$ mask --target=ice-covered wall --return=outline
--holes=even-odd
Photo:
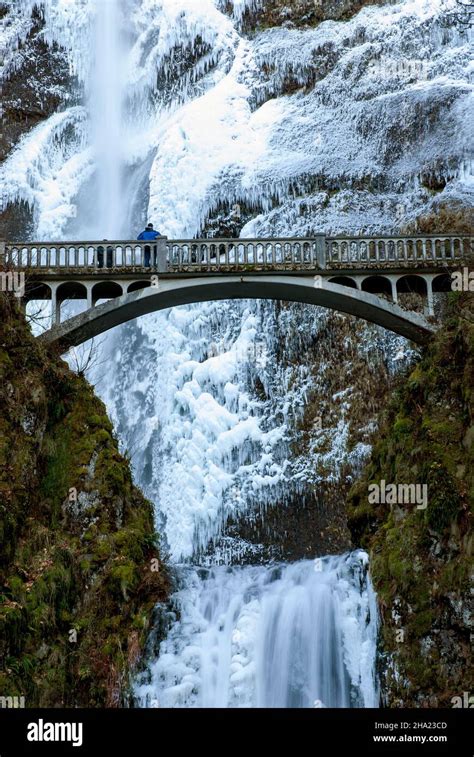
[[[392,230],[441,201],[472,198],[472,164],[467,125],[472,118],[472,66],[469,29],[446,25],[445,0],[406,0],[395,5],[367,7],[346,23],[327,21],[312,29],[269,29],[246,40],[213,0],[125,0],[118,4],[127,20],[126,88],[132,104],[127,118],[132,127],[124,136],[124,161],[132,166],[154,154],[150,180],[150,212],[170,236],[196,233],[211,209],[223,202],[243,201],[266,212],[244,231],[248,233],[283,233],[289,225],[293,231]],[[55,237],[65,233],[65,219],[74,217],[76,196],[62,197],[61,180],[53,169],[44,176],[50,198],[47,202],[36,190],[35,171],[10,185],[9,180],[29,148],[25,140],[0,173],[0,190],[5,199],[34,201],[40,236]],[[92,54],[84,41],[94,21],[95,0],[61,3],[45,2],[45,37],[65,46],[72,71],[86,82]],[[64,159],[86,164],[90,158],[78,141],[75,155]],[[48,212],[56,196],[62,199],[58,223]],[[87,181],[87,170],[77,173],[76,191]],[[18,0],[17,6],[25,8],[31,0]],[[433,181],[443,191],[432,191]]]

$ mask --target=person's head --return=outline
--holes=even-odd
[[[153,230],[154,228],[152,223],[148,223],[146,229],[149,230]]]

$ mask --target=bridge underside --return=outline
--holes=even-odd
[[[160,278],[159,285],[138,290],[115,298],[71,318],[43,333],[39,338],[45,343],[52,344],[65,351],[105,332],[114,327],[146,314],[180,305],[216,300],[237,299],[271,299],[298,302],[321,306],[355,316],[383,327],[420,344],[427,342],[435,331],[435,327],[418,314],[404,310],[376,295],[324,280],[316,283],[313,276],[251,275],[203,277],[182,279]]]

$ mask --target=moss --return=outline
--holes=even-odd
[[[92,428],[97,427],[101,429],[105,430],[109,432],[109,434],[112,433],[112,425],[108,417],[104,415],[93,414],[87,417],[87,424]]]
[[[0,466],[0,603],[0,695],[27,694],[27,706],[116,706],[125,701],[132,657],[128,658],[129,637],[137,632],[136,617],[149,617],[155,603],[164,599],[167,592],[166,569],[151,573],[150,560],[159,558],[151,505],[133,485],[128,462],[120,456],[104,406],[84,379],[71,373],[65,364],[33,339],[14,301],[0,295],[1,372],[0,395],[5,411],[1,422],[2,442],[0,454],[7,464]],[[29,437],[19,423],[26,410],[33,419],[34,433]],[[142,648],[146,631],[144,623],[134,648]]]
[[[465,441],[473,422],[474,410],[472,395],[474,355],[473,350],[474,326],[462,316],[463,308],[472,307],[473,295],[464,295],[450,301],[447,321],[414,369],[401,379],[382,420],[370,462],[362,478],[350,491],[348,501],[348,521],[355,541],[370,550],[371,570],[382,616],[381,646],[396,668],[396,675],[382,665],[384,693],[389,706],[426,706],[427,702],[449,706],[449,692],[473,687],[466,677],[469,632],[461,609],[467,605],[472,545],[470,534],[474,487],[474,471]],[[428,487],[428,505],[425,511],[408,506],[390,507],[368,503],[367,492],[369,482],[382,480],[397,483],[426,483]],[[404,643],[396,642],[396,629],[404,629]]]
[[[448,472],[445,467],[437,463],[433,463],[430,467],[430,472],[428,477],[429,505],[426,512],[426,519],[430,527],[439,532],[443,532],[454,520],[461,507],[461,498],[457,488],[457,484],[453,478]]]
[[[413,421],[409,418],[401,416],[398,416],[395,422],[393,427],[393,431],[394,435],[397,439],[402,437],[411,433],[413,428]]]
[[[108,578],[108,585],[111,592],[116,596],[122,595],[124,599],[128,600],[128,592],[137,586],[139,579],[134,563],[128,561],[114,567],[109,571]]]
[[[107,443],[111,441],[111,437],[109,432],[105,429],[102,428],[94,434],[94,439],[96,444]]]
[[[449,203],[441,203],[436,207],[436,211],[429,214],[420,216],[414,221],[402,229],[402,233],[412,234],[413,233],[422,234],[445,233],[453,234],[458,233],[472,234],[472,230],[474,223],[474,213],[471,205],[466,205],[459,201],[453,201],[451,199]]]
[[[471,573],[470,564],[461,557],[459,557],[447,563],[442,569],[439,574],[437,591],[438,595],[443,596],[454,587],[459,587],[460,591],[466,592],[470,589]]]
[[[344,21],[349,19],[359,11],[364,5],[380,4],[384,0],[327,0],[323,3],[312,0],[294,0],[290,3],[286,0],[267,0],[261,7],[247,9],[243,18],[243,27],[245,31],[250,32],[287,24],[297,27],[311,27],[329,19]]]
[[[68,491],[68,487],[70,463],[70,441],[68,434],[64,434],[51,445],[51,450],[46,461],[45,472],[40,483],[39,491],[42,498],[48,501],[51,507],[58,505],[66,498]]]

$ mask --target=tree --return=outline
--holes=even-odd
[[[106,362],[105,359],[100,360],[101,351],[100,349],[103,344],[104,340],[96,342],[93,338],[90,342],[78,347],[72,347],[69,351],[66,357],[71,369],[79,375],[84,376],[89,372],[99,367]]]

